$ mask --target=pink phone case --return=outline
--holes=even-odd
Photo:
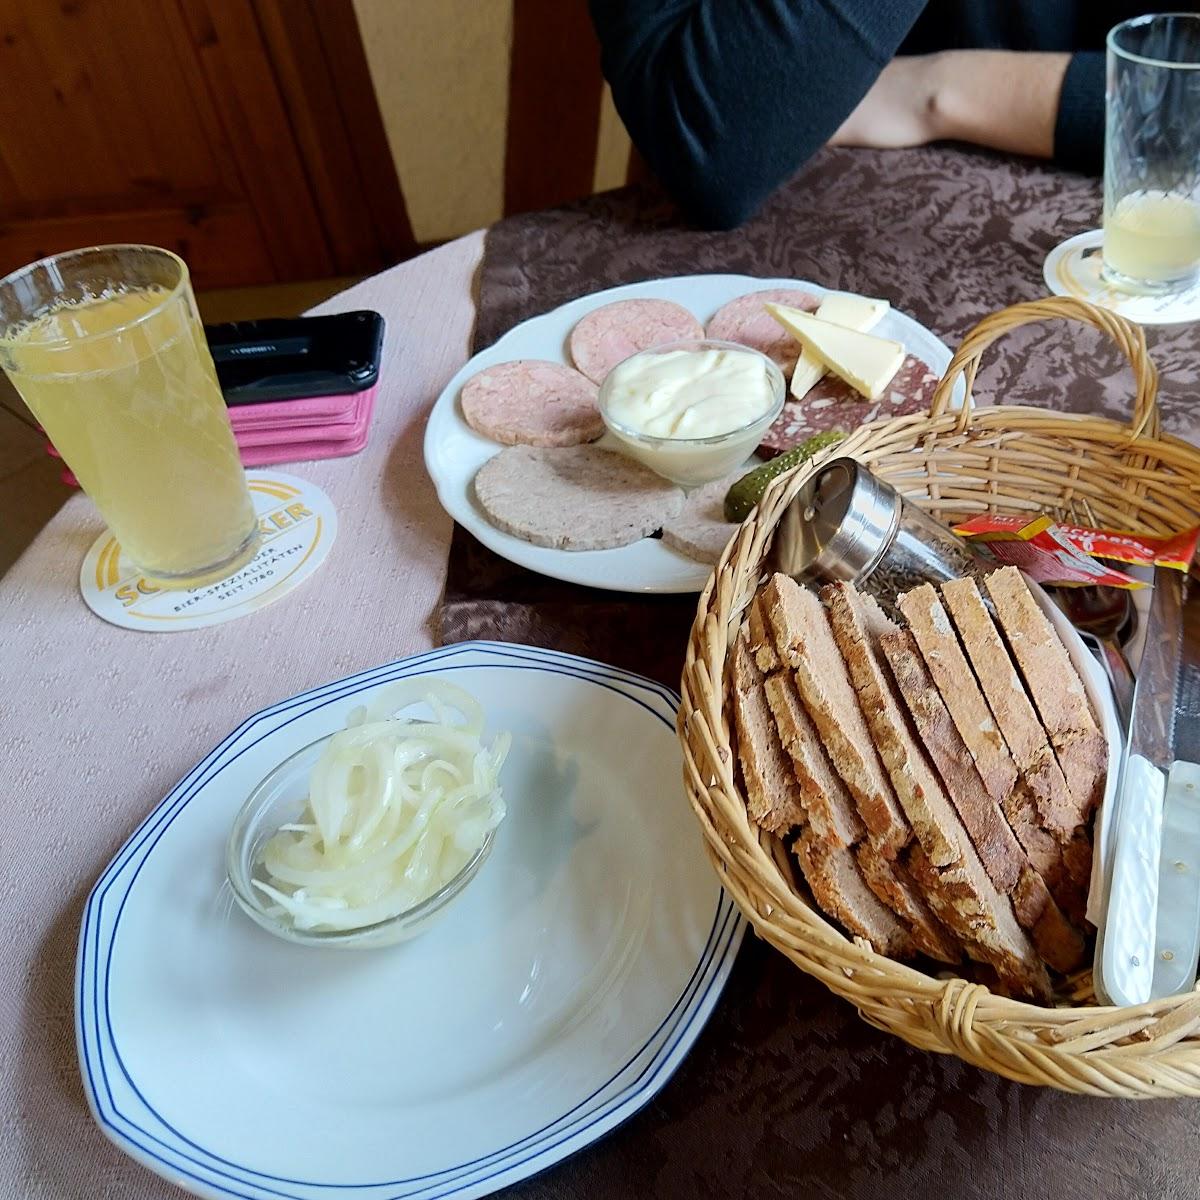
[[[365,404],[369,412],[374,399],[375,386],[365,391],[340,395],[236,405],[229,408],[230,421],[235,430],[274,429],[284,427],[318,426],[343,423],[354,418]]]
[[[286,401],[254,406],[255,411],[246,418],[240,416],[250,405],[229,410],[235,437],[240,448],[280,446],[301,442],[308,443],[342,442],[358,437],[368,427],[373,409],[375,388],[343,397],[328,397],[311,400]],[[320,402],[334,399],[344,401],[341,409],[334,414],[328,407],[322,414],[316,407]],[[286,408],[290,411],[275,416],[259,411],[271,408]]]

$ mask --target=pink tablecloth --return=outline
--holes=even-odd
[[[451,526],[423,469],[421,445],[428,406],[468,354],[474,311],[472,283],[484,238],[478,232],[372,278],[328,302],[317,311],[374,308],[388,321],[384,358],[371,440],[359,456],[287,468],[325,488],[338,509],[339,538],[318,574],[277,605],[233,622],[194,632],[152,635],[108,626],[85,607],[78,592],[79,562],[103,526],[84,496],[73,497],[0,583],[0,745],[2,749],[0,891],[6,933],[0,940],[0,1197],[4,1200],[175,1200],[182,1193],[110,1147],[89,1118],[79,1078],[73,1031],[73,974],[80,910],[93,881],[141,818],[189,767],[248,714],[302,689],[433,645],[432,623],[443,585]]]

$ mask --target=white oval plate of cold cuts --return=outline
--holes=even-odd
[[[504,448],[471,428],[464,419],[459,399],[464,383],[487,366],[519,359],[539,359],[571,364],[566,341],[582,316],[616,300],[655,299],[672,301],[686,308],[704,325],[722,305],[747,293],[768,289],[798,289],[822,297],[832,289],[807,281],[757,278],[733,274],[680,276],[621,286],[581,297],[515,326],[490,347],[471,358],[446,386],[433,406],[425,436],[425,462],[445,511],[492,551],[517,564],[544,575],[579,584],[617,591],[668,593],[699,592],[712,568],[667,546],[660,538],[646,537],[618,548],[598,550],[565,550],[542,547],[505,532],[491,523],[476,498],[473,482],[480,467]],[[871,332],[901,342],[907,351],[940,374],[950,362],[951,352],[935,334],[912,318],[892,308]],[[607,434],[595,445],[616,449]]]
[[[479,1197],[535,1174],[606,1134],[655,1096],[685,1056],[717,1002],[743,933],[743,922],[709,866],[680,786],[680,752],[674,726],[678,696],[661,685],[583,658],[498,643],[463,643],[374,669],[284,701],[247,720],[188,774],[142,824],[99,879],[86,904],[78,951],[76,1025],[82,1074],[93,1115],[108,1138],[147,1167],[198,1196],[283,1200]],[[489,732],[512,731],[513,745],[500,777],[508,811],[481,871],[433,928],[402,946],[352,953],[285,942],[258,927],[235,906],[224,874],[224,846],[234,816],[254,785],[290,753],[343,726],[350,711],[393,680],[424,675],[464,686],[483,704]]]

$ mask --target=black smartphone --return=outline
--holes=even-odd
[[[325,316],[276,318],[204,326],[218,379],[228,405],[347,394],[365,390],[377,383],[385,325],[381,315],[370,310]]]

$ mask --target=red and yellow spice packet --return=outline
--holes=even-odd
[[[972,542],[985,544],[989,555],[1005,565],[1016,565],[1038,582],[1056,586],[1086,586],[1097,585],[1136,589],[1148,584],[1105,564],[1101,559],[1148,567],[1161,566],[1188,571],[1200,536],[1200,526],[1165,536],[1097,529],[1055,522],[1048,515],[1032,519],[1020,516],[984,514],[954,527],[954,532]]]

